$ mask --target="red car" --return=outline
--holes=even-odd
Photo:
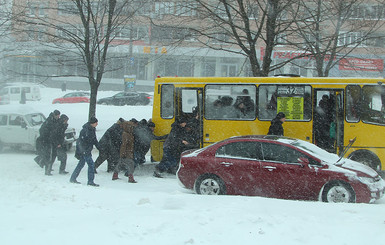
[[[260,135],[262,136],[249,136],[233,137],[198,150],[187,151],[182,154],[177,175],[178,179],[186,188],[194,190],[197,194],[218,195],[224,194],[235,195],[245,195],[298,200],[318,200],[326,202],[346,202],[371,203],[383,196],[385,187],[385,181],[379,176],[377,172],[365,165],[345,158],[339,158],[336,154],[332,154],[306,141],[284,137]]]
[[[64,96],[53,100],[52,104],[61,103],[89,103],[90,101],[90,93],[86,92],[73,92],[65,95]]]

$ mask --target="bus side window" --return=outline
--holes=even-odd
[[[359,115],[359,103],[361,95],[361,90],[359,86],[355,85],[348,85],[346,89],[346,120],[349,122],[357,122],[360,120]]]
[[[259,104],[258,102],[259,114],[259,119],[263,119],[262,120],[266,119],[270,120],[274,118],[277,113],[277,86],[273,85],[274,86],[266,86],[263,85],[259,86],[259,94],[258,98]]]
[[[174,117],[174,86],[172,85],[162,85],[161,90],[161,117],[166,119],[170,119]]]

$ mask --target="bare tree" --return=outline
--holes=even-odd
[[[10,26],[12,14],[11,6],[11,2],[7,0],[0,0],[0,44],[1,42],[0,51],[0,59],[3,58],[3,51],[7,50],[9,44],[11,39],[9,34],[10,32]]]
[[[330,70],[343,59],[350,55],[354,51],[365,46],[366,42],[373,38],[378,38],[375,34],[383,25],[379,20],[384,17],[384,1],[378,1],[373,3],[379,8],[370,15],[370,19],[367,19],[359,13],[361,8],[367,7],[367,1],[361,0],[333,0],[329,1],[321,0],[308,0],[304,1],[300,0],[297,5],[292,5],[290,11],[292,17],[296,19],[295,24],[296,24],[295,33],[288,39],[288,43],[303,53],[296,58],[308,58],[310,62],[314,61],[317,74],[320,78],[329,76]],[[303,12],[301,16],[297,15],[298,12]],[[361,10],[366,12],[365,8]]]
[[[44,14],[31,12],[32,6],[26,6],[22,0],[16,7],[19,18],[15,19],[14,32],[20,31],[16,34],[20,39],[24,35],[33,35],[33,38],[40,40],[39,44],[44,46],[44,52],[50,52],[55,55],[49,60],[53,62],[70,62],[76,60],[80,60],[84,66],[84,76],[88,78],[91,93],[89,111],[89,117],[96,115],[96,105],[98,89],[106,69],[106,61],[114,39],[119,32],[123,27],[127,27],[137,11],[145,1],[123,0],[71,0],[66,2],[56,1],[47,1],[42,8],[41,2],[36,3],[44,10]],[[113,45],[114,46],[124,43],[120,42]],[[34,2],[29,2],[26,4],[34,4]],[[54,61],[54,57],[59,59]]]
[[[194,35],[196,40],[202,45],[211,49],[224,51],[232,53],[244,55],[248,60],[250,65],[250,69],[253,76],[266,76],[273,70],[281,67],[284,64],[280,64],[272,66],[272,61],[271,57],[274,49],[277,44],[277,37],[289,28],[292,28],[292,20],[285,18],[286,10],[295,0],[222,0],[215,1],[200,0],[191,0],[189,11],[196,11],[196,19],[190,18],[179,18],[176,23],[181,26],[187,26],[190,31],[190,35]],[[262,59],[259,58],[260,46],[264,50]],[[167,23],[161,23],[164,27]]]

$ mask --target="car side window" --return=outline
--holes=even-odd
[[[6,125],[7,123],[7,115],[0,115],[0,125]]]
[[[20,116],[16,115],[10,115],[9,118],[9,125],[17,126],[21,126],[21,125],[23,121],[23,120]]]
[[[262,154],[260,144],[259,142],[253,142],[249,141],[251,142],[236,142],[225,145],[219,148],[216,153],[216,157],[221,157],[240,158],[259,160],[262,159]]]
[[[265,161],[273,161],[285,163],[298,163],[298,158],[304,158],[302,157],[308,158],[304,154],[289,147],[283,145],[271,143],[262,143],[262,148],[263,156]]]

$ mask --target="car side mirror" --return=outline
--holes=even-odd
[[[309,164],[309,159],[305,157],[301,157],[297,159],[298,161],[298,163],[302,164],[302,167],[304,167],[304,166]]]
[[[21,123],[21,127],[27,129],[27,125],[24,121],[22,122]]]

